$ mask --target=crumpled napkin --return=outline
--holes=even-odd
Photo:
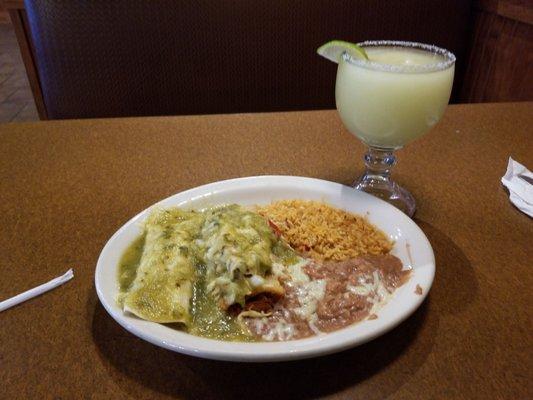
[[[510,156],[507,169],[505,174],[501,179],[502,184],[509,190],[510,196],[510,200],[517,208],[531,217],[533,217],[533,173],[521,164],[515,161]]]

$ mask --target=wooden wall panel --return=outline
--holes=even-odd
[[[468,60],[460,100],[464,102],[491,102],[533,100],[533,1],[492,0],[478,2],[475,12],[473,29]]]
[[[23,9],[9,9],[9,14],[17,39],[22,58],[24,63],[28,79],[33,95],[35,103],[40,119],[44,120],[48,119],[40,82],[35,62],[35,53],[32,42],[29,36],[29,26],[25,10]]]
[[[3,3],[0,2],[0,23],[5,23],[9,22],[9,15],[7,9],[4,8]]]

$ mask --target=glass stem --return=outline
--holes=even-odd
[[[384,200],[397,207],[409,216],[413,215],[416,208],[416,204],[413,196],[390,178],[392,168],[396,163],[396,158],[392,149],[384,149],[369,147],[367,152],[364,156],[364,160],[366,168],[364,173],[352,186],[357,189],[371,194]]]
[[[365,153],[364,158],[366,169],[365,173],[366,179],[373,179],[385,182],[389,181],[392,167],[396,164],[396,158],[394,155],[393,150],[387,150],[369,147],[367,152]]]

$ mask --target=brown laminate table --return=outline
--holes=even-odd
[[[430,295],[418,311],[393,331],[363,346],[331,356],[295,362],[272,364],[245,364],[210,361],[179,355],[144,342],[125,331],[107,314],[97,299],[93,281],[96,260],[107,239],[130,217],[160,199],[188,188],[226,178],[265,174],[305,175],[349,184],[361,170],[362,145],[343,128],[335,111],[188,117],[142,118],[46,122],[0,125],[0,299],[6,298],[75,268],[75,278],[67,284],[0,314],[0,398],[95,398],[266,399],[289,398],[375,399],[452,398],[533,398],[532,315],[533,220],[510,205],[507,194],[500,184],[509,156],[533,168],[533,103],[450,106],[439,125],[430,133],[401,151],[395,177],[412,190],[419,204],[415,220],[429,238],[436,256],[437,274]]]

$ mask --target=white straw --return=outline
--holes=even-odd
[[[58,286],[63,284],[73,278],[74,274],[72,269],[69,269],[65,274],[59,277],[55,278],[48,282],[39,286],[22,293],[4,301],[0,302],[0,312],[44,293],[57,287]]]

